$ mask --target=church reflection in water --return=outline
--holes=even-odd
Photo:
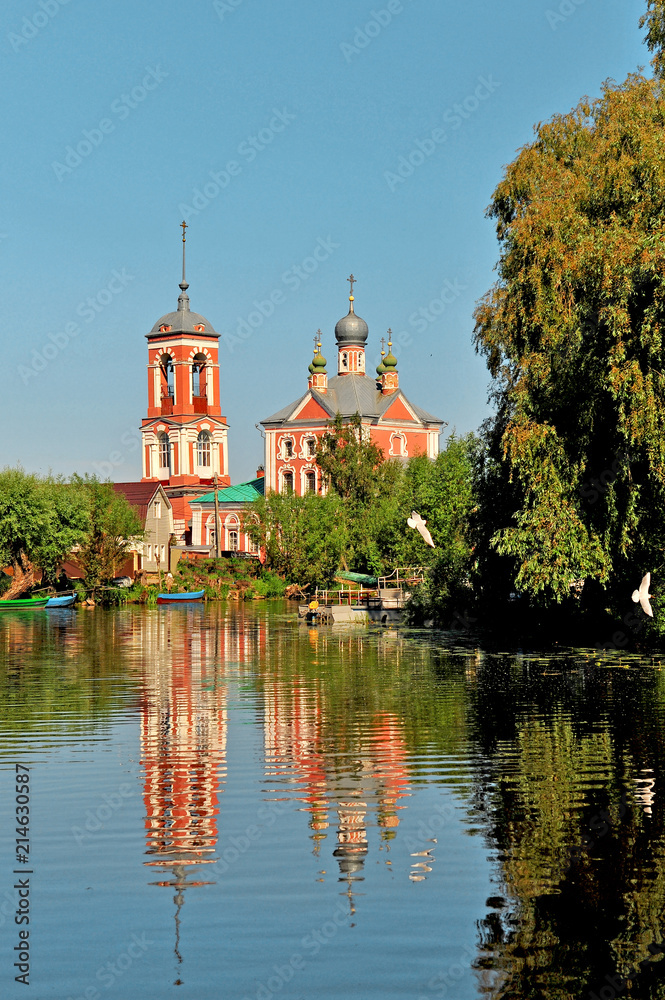
[[[188,888],[210,883],[215,878],[221,801],[227,776],[227,746],[229,683],[251,673],[255,709],[262,722],[267,801],[288,800],[305,813],[315,855],[320,853],[326,840],[339,868],[338,879],[346,884],[350,914],[355,912],[356,883],[361,881],[370,846],[368,827],[377,827],[380,847],[388,848],[399,827],[399,812],[410,789],[403,725],[395,714],[378,710],[370,713],[362,730],[352,731],[342,743],[332,739],[336,721],[327,719],[322,687],[315,677],[300,678],[297,671],[285,677],[281,668],[287,656],[294,661],[294,651],[279,647],[266,652],[270,639],[268,622],[239,614],[217,619],[208,617],[202,607],[161,611],[136,634],[144,666],[140,715],[146,839],[146,864],[159,876],[152,884],[174,888],[176,958],[181,961],[179,946],[181,912]],[[419,859],[411,878],[421,879],[430,868]]]

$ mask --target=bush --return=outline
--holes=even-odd
[[[276,598],[284,596],[286,589],[286,583],[276,574],[269,570],[262,570],[258,579],[254,585],[255,591],[260,597],[267,598]]]

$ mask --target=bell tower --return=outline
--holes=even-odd
[[[227,422],[221,412],[219,378],[218,347],[219,335],[207,319],[191,310],[185,271],[186,223],[182,222],[182,278],[176,311],[162,316],[146,336],[148,343],[148,410],[141,427],[142,443],[143,481],[159,481],[169,486],[208,485],[217,475],[221,485],[229,485],[228,468]]]

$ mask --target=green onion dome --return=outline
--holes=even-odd
[[[325,373],[326,364],[327,364],[326,360],[319,352],[314,358],[312,364],[314,368],[320,373]]]

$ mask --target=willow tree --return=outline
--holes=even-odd
[[[488,214],[496,220],[500,251],[497,282],[479,303],[476,313],[476,348],[485,354],[493,380],[498,412],[486,437],[495,451],[489,466],[510,502],[488,532],[494,549],[513,560],[513,581],[516,588],[560,601],[577,579],[596,580],[607,591],[665,563],[665,155],[665,99],[659,75],[664,4],[652,2],[642,22],[648,25],[647,42],[655,52],[656,79],[633,74],[623,83],[606,82],[599,100],[582,100],[574,110],[537,127],[535,140],[523,148],[496,189]]]

